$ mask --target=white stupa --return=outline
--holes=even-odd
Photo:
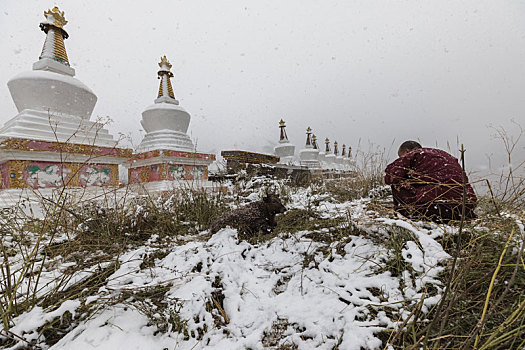
[[[46,19],[40,25],[41,30],[46,33],[46,39],[39,60],[33,64],[33,70],[18,74],[8,82],[8,87],[19,113],[5,124],[0,130],[0,138],[13,137],[86,144],[94,144],[114,147],[117,143],[103,126],[89,120],[98,97],[84,84],[74,77],[75,71],[70,65],[63,41],[69,37],[63,27],[67,24],[63,13],[56,7],[43,13]]]
[[[187,133],[191,117],[189,113],[176,101],[171,82],[173,75],[171,71],[172,66],[164,55],[159,63],[158,77],[161,79],[157,97],[152,105],[148,106],[142,113],[141,123],[146,133],[129,163],[128,177],[131,184],[167,181],[200,180],[205,181],[208,177],[208,167],[215,159],[215,155],[211,154],[197,153],[193,143]]]
[[[74,77],[76,71],[70,66],[64,43],[69,34],[63,29],[67,23],[63,13],[56,7],[44,12],[45,19],[40,25],[41,30],[45,32],[46,37],[41,55],[38,61],[33,64],[33,70],[18,74],[7,83],[18,112],[16,116],[4,124],[0,131],[0,168],[3,180],[0,184],[0,188],[41,188],[66,186],[118,185],[118,165],[131,155],[131,150],[116,148],[117,142],[102,123],[89,121],[98,97],[85,85]]]
[[[320,168],[319,157],[319,151],[316,146],[314,148],[314,143],[312,139],[312,131],[309,126],[306,131],[307,136],[306,141],[305,148],[300,151],[300,164],[307,167],[312,168]]]
[[[345,157],[346,164],[349,170],[355,167],[355,163],[356,163],[352,156],[352,147],[349,146],[348,149],[348,153],[346,159]]]
[[[279,123],[280,133],[280,137],[279,144],[274,147],[274,154],[280,158],[279,163],[282,164],[291,164],[294,162],[295,152],[295,146],[288,139],[287,134],[285,129],[286,127],[285,122],[281,119]]]
[[[315,134],[314,134],[312,138],[314,146],[314,148],[319,149],[319,154],[318,159],[320,163],[321,167],[324,167],[325,161],[326,152],[319,148],[317,142],[317,138]]]
[[[346,155],[346,144],[343,144],[342,147],[341,157],[338,161],[342,170],[347,170],[348,168],[348,159]]]
[[[331,152],[330,145],[330,141],[327,137],[325,140],[325,155],[324,168],[331,169],[335,168],[335,155]]]
[[[190,152],[194,152],[194,145],[187,133],[191,117],[189,113],[182,107],[176,99],[172,88],[171,79],[174,75],[171,71],[172,66],[164,55],[159,63],[160,70],[158,71],[158,75],[161,80],[157,99],[142,112],[142,117],[141,124],[146,132],[146,134],[136,151],[138,153],[145,152],[156,149],[161,149],[183,151]]]
[[[335,164],[337,169],[342,169],[343,167],[344,160],[342,155],[340,153],[339,155],[338,142],[336,141],[334,142],[334,146]]]

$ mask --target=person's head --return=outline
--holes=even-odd
[[[404,141],[399,148],[398,152],[398,156],[401,157],[406,154],[412,151],[422,148],[422,147],[418,142],[414,141]]]

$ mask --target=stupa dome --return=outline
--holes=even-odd
[[[84,119],[89,119],[97,101],[97,96],[83,83],[71,76],[49,70],[32,70],[34,71],[24,72],[17,75],[8,82],[8,87],[14,102],[19,112],[28,109],[39,111],[45,111],[54,114],[65,114],[73,116],[78,116]]]
[[[178,132],[186,133],[188,129],[191,117],[189,113],[182,107],[177,105],[166,103],[161,103],[148,106],[142,113],[142,117],[141,124],[146,132],[153,132],[163,130],[180,131]]]

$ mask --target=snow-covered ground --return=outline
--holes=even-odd
[[[238,239],[238,231],[227,227],[210,237],[205,232],[168,243],[154,235],[142,246],[133,248],[118,257],[118,268],[106,278],[106,283],[90,296],[70,299],[52,307],[37,306],[14,319],[10,331],[21,339],[11,350],[25,345],[26,340],[45,349],[253,349],[271,348],[296,349],[379,349],[392,330],[405,321],[416,304],[423,300],[421,309],[423,313],[438,302],[442,289],[438,276],[443,270],[449,257],[437,240],[445,233],[454,233],[453,227],[404,220],[391,214],[376,211],[371,198],[339,203],[325,193],[316,193],[310,188],[289,188],[287,209],[314,210],[321,219],[339,219],[337,226],[293,232],[284,232],[266,241],[254,244]],[[64,337],[50,347],[41,331],[43,325],[67,314],[68,319]],[[46,264],[40,283],[43,294],[68,267],[58,257]],[[89,266],[69,277],[71,285],[107,267],[109,263]],[[402,269],[391,267],[397,256],[392,241],[395,234],[403,235],[397,257]],[[255,187],[244,193],[244,201],[258,199],[262,190]],[[143,263],[152,256],[157,258],[147,264]],[[21,287],[22,291],[34,286]]]

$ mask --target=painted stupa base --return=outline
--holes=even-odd
[[[89,145],[16,138],[7,138],[0,141],[0,189],[21,189],[26,188],[33,189],[67,187],[114,186],[119,185],[118,165],[131,157],[132,150],[112,147],[93,146]]]
[[[169,150],[155,150],[151,151],[135,154],[128,163],[128,178],[130,184],[142,184],[163,181],[208,181],[208,165],[215,161],[215,155],[200,153]]]

